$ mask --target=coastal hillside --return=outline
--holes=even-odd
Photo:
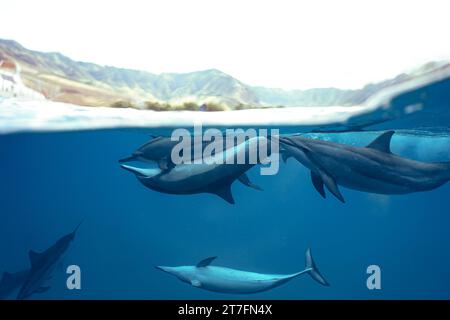
[[[0,60],[13,61],[20,66],[22,80],[25,85],[51,100],[89,106],[132,107],[159,110],[198,110],[202,104],[205,110],[223,110],[262,107],[317,106],[330,106],[334,105],[349,106],[360,104],[373,94],[386,87],[413,78],[416,74],[402,74],[393,79],[369,85],[357,90],[344,90],[336,88],[316,88],[305,90],[288,90],[250,86],[219,70],[213,69],[188,73],[171,73],[155,74],[144,71],[119,68],[91,63],[75,61],[57,52],[40,52],[27,49],[15,41],[0,39]],[[443,65],[431,62],[419,71],[423,72]]]

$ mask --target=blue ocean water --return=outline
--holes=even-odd
[[[234,182],[232,189],[237,204],[231,205],[216,196],[207,194],[183,196],[161,194],[145,188],[130,174],[119,167],[118,161],[158,132],[141,129],[112,129],[103,130],[45,133],[21,133],[0,135],[0,271],[17,271],[29,267],[28,250],[44,251],[59,238],[72,231],[79,222],[83,222],[67,255],[51,282],[51,289],[44,293],[33,295],[34,299],[290,299],[450,299],[450,183],[428,192],[397,196],[374,195],[341,188],[348,203],[343,204],[330,195],[323,200],[311,184],[308,170],[291,158],[275,176],[260,176],[257,166],[249,171],[250,179],[265,190],[260,192]],[[282,286],[263,293],[242,296],[214,293],[195,288],[153,267],[157,265],[192,265],[209,256],[219,256],[213,264],[245,270],[267,273],[292,273],[304,269],[304,252],[310,246],[318,267],[330,283],[330,287],[320,286],[307,275],[301,276]],[[446,135],[427,135],[400,132],[393,137],[392,150],[396,154],[424,161],[450,161],[450,137]],[[374,139],[379,133],[354,133],[318,134],[312,137],[363,146]],[[82,272],[82,290],[67,290],[65,267],[71,264],[79,265]],[[366,268],[374,264],[381,267],[381,290],[368,290]]]

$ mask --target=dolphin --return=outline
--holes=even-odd
[[[156,161],[161,169],[166,169],[176,166],[171,162],[170,157],[173,147],[179,143],[179,141],[172,141],[169,137],[157,136],[153,136],[152,139],[142,145],[137,149],[133,152],[131,156],[124,158],[119,160],[120,163],[132,161]],[[192,139],[192,144],[194,144],[195,139]]]
[[[23,270],[21,271],[13,273],[5,272],[4,272],[0,281],[0,299],[5,299],[12,294],[15,290],[20,288],[23,284],[29,274],[29,270]]]
[[[227,149],[217,153],[213,156],[223,160],[222,163],[214,163],[213,159],[203,159],[202,163],[180,164],[168,171],[157,167],[149,168],[140,168],[123,164],[120,167],[133,173],[142,184],[148,188],[156,191],[171,194],[188,194],[209,193],[217,195],[233,205],[235,203],[232,195],[231,188],[232,183],[237,179],[241,179],[245,173],[256,164],[247,161],[243,164],[230,164],[231,159],[239,159],[243,154],[248,161],[250,152],[256,152],[257,148],[265,144],[269,150],[270,145],[268,139],[264,137],[254,137],[232,148]]]
[[[210,257],[203,260],[194,266],[179,266],[175,267],[157,266],[156,268],[173,275],[182,281],[190,284],[195,287],[215,292],[237,294],[248,294],[266,291],[279,286],[303,274],[308,274],[321,285],[328,286],[330,285],[321,274],[316,266],[311,254],[311,249],[306,250],[306,265],[305,269],[299,272],[291,274],[265,274],[238,270],[225,267],[215,266],[210,265],[212,261],[217,257]]]
[[[119,163],[124,163],[132,161],[156,162],[161,170],[170,170],[176,166],[171,160],[171,154],[172,150],[180,141],[172,141],[170,137],[157,136],[145,143],[133,152],[131,156],[119,160]],[[245,172],[237,179],[243,184],[256,190],[262,191],[261,187],[251,182]],[[196,145],[197,141],[194,137],[191,141],[191,150],[193,151]],[[201,141],[203,152],[205,147],[212,142]]]
[[[38,253],[32,250],[29,251],[29,257],[31,265],[31,268],[17,296],[18,301],[25,299],[36,293],[42,293],[47,291],[51,288],[45,284],[52,276],[54,270],[68,249],[71,243],[74,239],[77,231],[81,223],[74,229],[74,231],[60,238],[56,243],[46,250],[44,252]]]
[[[291,156],[311,170],[311,177],[313,185],[323,198],[326,197],[324,186],[337,198],[342,202],[346,202],[339,189],[338,185],[352,189],[371,193],[384,194],[404,194],[435,189],[450,180],[450,162],[425,163],[401,157],[391,152],[390,144],[394,131],[386,131],[365,147],[358,147],[330,142],[305,138],[301,136],[280,137],[279,140],[284,152],[282,157],[286,159]]]

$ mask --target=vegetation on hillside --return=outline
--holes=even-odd
[[[110,105],[111,107],[118,108],[136,108],[148,110],[159,111],[206,111],[210,112],[219,111],[226,111],[231,109],[226,105],[213,102],[209,102],[200,104],[193,102],[186,102],[179,104],[171,104],[166,102],[150,101],[146,101],[140,104],[139,105],[130,101],[118,100]],[[252,108],[248,105],[240,104],[233,109],[239,110]]]

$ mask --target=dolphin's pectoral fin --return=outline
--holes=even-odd
[[[332,194],[342,202],[345,203],[345,200],[340,192],[335,180],[332,176],[325,171],[317,160],[312,151],[307,148],[302,149],[304,152],[315,166],[317,171],[313,174],[317,174],[322,182]],[[323,196],[322,193],[323,187],[319,181],[315,181],[315,178],[312,176],[313,183],[319,193]]]
[[[36,252],[32,250],[29,251],[29,256],[30,262],[32,267],[37,265],[40,262],[42,254]]]
[[[231,190],[231,184],[226,184],[228,185],[221,186],[221,187],[211,191],[210,192],[215,194],[217,195],[226,201],[231,204],[235,204],[235,203]]]
[[[241,183],[249,187],[259,191],[263,191],[263,189],[257,185],[252,183],[248,177],[246,173],[243,173],[238,179]]]
[[[340,191],[336,183],[335,179],[331,176],[323,172],[322,172],[320,177],[323,182],[326,186],[329,191],[338,199],[342,202],[345,203],[345,200],[340,192]]]
[[[201,287],[201,282],[198,280],[197,279],[193,279],[192,281],[191,279],[191,285],[195,287]]]
[[[196,266],[197,267],[205,267],[211,264],[211,262],[217,258],[217,256],[213,256],[215,257],[209,257],[200,261]]]
[[[311,179],[313,184],[315,188],[323,198],[326,198],[326,194],[324,188],[324,183],[321,177],[317,174],[312,171],[311,172]]]
[[[43,293],[47,291],[52,287],[49,286],[45,286],[47,287],[40,287],[33,292],[35,293]]]
[[[387,153],[391,153],[390,145],[392,136],[396,132],[391,130],[391,131],[384,132],[384,133],[379,136],[366,147],[369,148],[374,149],[376,150]]]

